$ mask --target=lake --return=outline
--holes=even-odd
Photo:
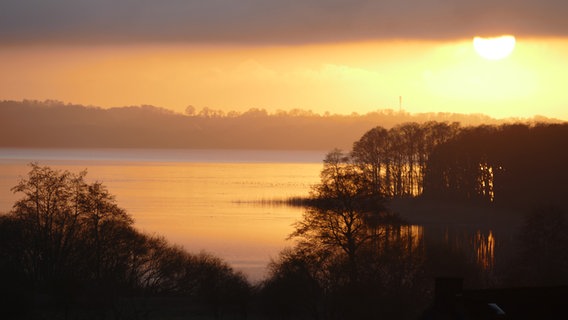
[[[183,150],[95,149],[84,150],[68,149],[0,149],[0,212],[8,212],[20,195],[14,194],[9,190],[29,171],[28,163],[35,161],[53,168],[75,172],[88,169],[87,181],[102,181],[116,197],[118,205],[123,208],[134,218],[136,228],[146,233],[165,236],[170,242],[181,245],[189,251],[196,252],[203,250],[210,252],[226,260],[236,269],[241,270],[253,281],[260,280],[265,274],[267,265],[284,247],[294,245],[285,239],[292,231],[294,222],[301,218],[304,209],[291,206],[259,204],[264,200],[277,200],[298,196],[308,196],[311,185],[318,182],[325,151],[265,151],[243,150]]]
[[[318,183],[325,151],[192,150],[88,149],[0,149],[0,212],[8,212],[19,196],[9,191],[22,178],[29,172],[28,164],[34,161],[53,168],[75,172],[88,170],[87,181],[102,181],[116,197],[117,203],[135,219],[135,228],[146,233],[160,235],[192,252],[207,251],[224,259],[236,269],[242,271],[253,281],[261,280],[266,274],[267,265],[282,249],[295,243],[285,239],[293,230],[293,223],[302,217],[303,208],[275,204],[272,200],[283,200],[290,197],[307,196],[312,185]],[[434,242],[441,242],[465,252],[467,256],[485,269],[493,269],[496,255],[502,251],[510,235],[502,230],[497,230],[484,218],[474,212],[471,221],[457,225],[432,221],[431,213],[421,213],[422,207],[402,208],[392,205],[397,212],[416,213],[411,221],[420,223],[401,231],[404,237],[412,240],[412,250],[423,250],[425,237]],[[452,221],[451,216],[444,221]]]

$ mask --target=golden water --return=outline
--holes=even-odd
[[[207,155],[196,160],[190,156],[187,162],[176,159],[157,159],[138,161],[110,158],[93,160],[83,159],[55,159],[40,155],[39,163],[57,169],[79,172],[84,169],[88,170],[87,180],[100,180],[116,198],[118,205],[125,209],[135,220],[135,226],[143,232],[165,236],[170,242],[181,245],[193,252],[204,250],[224,258],[236,268],[243,271],[252,279],[260,279],[264,274],[267,263],[286,246],[294,244],[284,239],[292,232],[292,224],[302,216],[303,208],[278,205],[258,205],[259,201],[309,195],[310,186],[318,182],[321,162],[279,162],[275,159],[267,159],[261,154],[250,154],[251,159],[240,159],[236,162],[230,162],[231,153],[227,152],[228,159],[222,163],[214,155],[212,162],[203,162]],[[7,212],[19,196],[11,193],[9,189],[15,185],[20,177],[27,176],[29,159],[22,159],[15,156],[0,156],[0,212]],[[255,157],[260,158],[262,162],[254,162]],[[301,153],[297,161],[304,161]]]
[[[118,205],[126,210],[135,219],[135,228],[146,233],[165,236],[171,243],[181,245],[191,252],[208,251],[224,259],[237,269],[244,271],[251,280],[259,280],[266,274],[266,267],[271,258],[275,258],[282,249],[294,243],[285,239],[293,230],[292,224],[301,218],[304,209],[276,204],[270,201],[309,195],[311,185],[318,183],[323,153],[293,152],[197,150],[81,150],[77,151],[57,150],[0,149],[0,212],[8,212],[20,195],[10,192],[10,188],[27,175],[29,162],[38,161],[40,165],[48,165],[55,169],[77,172],[88,169],[87,179],[101,181],[116,198]],[[477,263],[486,270],[491,270],[495,262],[495,239],[492,231],[477,232],[454,230],[449,234],[447,229],[441,236],[449,246],[470,252]],[[424,244],[424,226],[411,225],[389,234],[387,242],[402,241],[406,244],[408,253],[420,252]],[[438,232],[429,232],[431,237],[437,237]]]

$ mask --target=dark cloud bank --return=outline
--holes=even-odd
[[[562,0],[384,0],[162,0],[50,0],[3,0],[0,4],[0,43],[61,43],[70,44],[163,42],[263,44],[285,44],[403,38],[408,39],[445,39],[468,37],[478,34],[486,35],[511,33],[522,36],[562,36],[568,34],[568,20],[565,16],[568,11],[568,1]]]

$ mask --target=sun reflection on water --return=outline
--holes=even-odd
[[[474,246],[476,253],[476,260],[479,266],[483,268],[484,270],[489,271],[493,270],[495,263],[495,239],[492,230],[489,230],[488,234],[486,235],[481,232],[479,229],[474,236]]]

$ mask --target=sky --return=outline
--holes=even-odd
[[[264,108],[269,111],[299,109],[346,114],[401,107],[411,113],[432,112],[484,113],[496,117],[530,117],[536,114],[568,120],[568,97],[563,86],[568,81],[568,22],[565,18],[568,2],[557,0],[477,0],[300,0],[97,0],[1,0],[0,8],[0,100],[45,99],[105,107],[151,104],[181,112],[189,105],[200,108],[243,111],[252,108]],[[496,36],[505,34],[514,35],[517,40],[515,50],[505,59],[494,61],[483,58],[475,52],[472,43],[473,36]]]

